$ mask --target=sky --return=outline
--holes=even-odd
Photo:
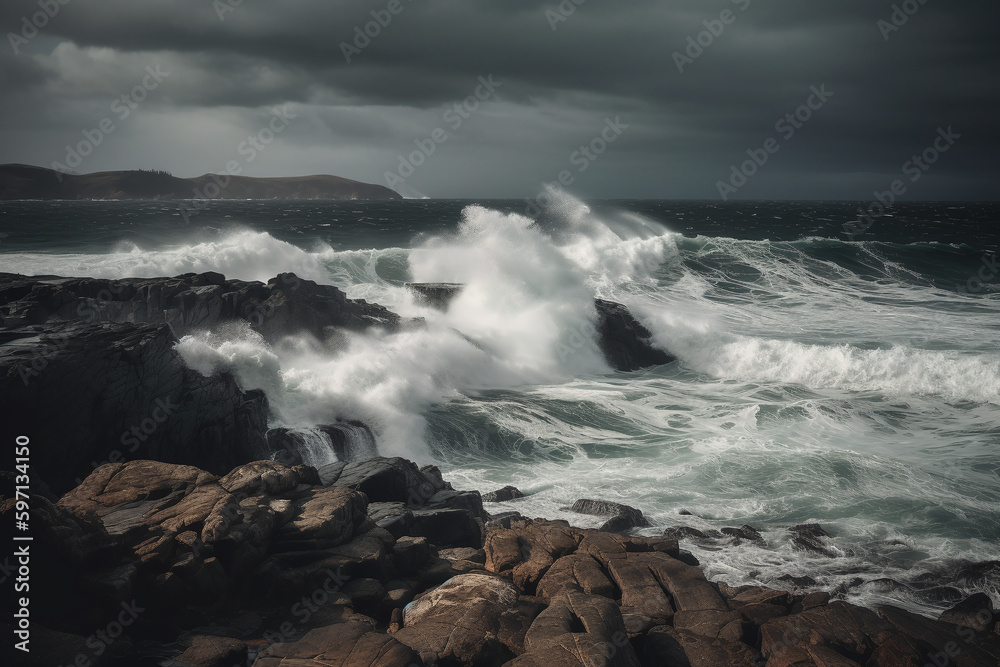
[[[491,0],[3,0],[0,17],[6,43],[0,45],[0,163],[24,163],[84,173],[122,169],[162,169],[183,177],[226,172],[250,176],[294,176],[323,173],[391,187],[409,197],[470,198],[530,198],[552,181],[575,195],[594,198],[771,199],[873,199],[878,193],[904,200],[997,199],[1000,93],[1000,2],[969,0],[668,0]]]

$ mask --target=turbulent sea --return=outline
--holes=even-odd
[[[529,496],[522,500],[486,506],[490,513],[511,510],[596,527],[601,519],[566,512],[576,498],[601,498],[639,507],[654,525],[644,535],[683,525],[705,530],[748,524],[761,530],[767,544],[683,541],[713,580],[790,587],[780,576],[811,577],[818,587],[867,605],[887,601],[927,613],[952,605],[959,594],[986,589],[999,601],[1000,568],[964,568],[965,563],[1000,559],[1000,268],[1000,204],[904,203],[874,221],[863,237],[849,239],[842,226],[856,219],[860,203],[579,201],[564,197],[536,220],[526,217],[524,201],[415,200],[392,202],[214,202],[186,219],[177,202],[0,202],[0,272],[113,278],[166,276],[214,270],[232,278],[264,281],[288,271],[426,321],[426,326],[394,334],[352,335],[332,347],[297,338],[269,348],[250,326],[186,337],[177,345],[187,364],[205,373],[231,369],[245,389],[264,388],[275,412],[272,424],[306,428],[345,417],[370,424],[380,453],[438,464],[457,488],[492,490],[512,483]],[[595,296],[625,303],[677,362],[639,372],[612,372],[591,336]],[[465,283],[446,313],[420,306],[402,284],[409,281]],[[832,536],[828,556],[795,549],[787,526],[819,522]],[[334,453],[314,447],[315,465],[333,460]]]

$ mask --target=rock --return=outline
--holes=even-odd
[[[871,611],[839,602],[835,602],[796,614],[770,620],[761,626],[761,651],[768,656],[795,649],[808,651],[809,644],[820,644],[836,651],[841,655],[862,664],[891,630],[891,625]]]
[[[817,524],[804,524],[791,527],[789,530],[793,537],[792,543],[794,548],[832,558],[841,556],[836,550],[824,544],[821,539],[830,537],[830,535]]]
[[[764,540],[758,530],[748,525],[744,525],[739,528],[727,527],[722,528],[721,532],[725,535],[735,538],[734,544],[739,544],[743,541],[748,541],[756,543],[763,544]]]
[[[639,662],[629,641],[622,616],[616,604],[608,598],[569,592],[552,599],[548,607],[538,615],[525,636],[525,653],[509,664],[514,667],[567,667],[581,665],[628,667],[638,667]]]
[[[940,621],[974,629],[980,632],[986,632],[992,627],[995,614],[992,599],[984,593],[978,593],[971,596],[940,615]]]
[[[460,547],[462,548],[438,549],[438,557],[448,560],[463,560],[483,565],[485,565],[485,551],[482,549],[477,549],[469,547]]]
[[[700,562],[690,551],[684,550],[680,550],[678,554],[677,559],[686,564],[692,566],[696,567],[700,566]]]
[[[573,591],[613,598],[615,594],[614,587],[602,570],[600,565],[591,555],[584,553],[576,553],[564,556],[555,561],[538,583],[538,596],[545,599],[551,599],[563,593]]]
[[[790,583],[796,587],[801,588],[812,587],[817,585],[817,583],[812,577],[804,576],[782,575],[776,580]]]
[[[666,364],[676,360],[676,358],[652,346],[652,333],[636,320],[624,305],[600,299],[594,299],[597,315],[596,327],[599,347],[610,365],[618,371],[632,371],[653,366]]]
[[[414,522],[414,513],[401,502],[378,502],[369,504],[368,511],[369,516],[377,525],[393,534],[397,539],[412,533]]]
[[[483,535],[482,523],[468,510],[462,509],[413,509],[414,522],[411,534],[426,537],[432,543],[438,545],[476,547],[482,545]]]
[[[18,424],[19,429],[46,445],[46,455],[33,462],[33,469],[59,494],[73,487],[103,462],[119,463],[131,459],[156,459],[165,462],[194,465],[221,475],[242,463],[271,456],[265,437],[268,403],[261,390],[242,391],[232,376],[225,373],[206,377],[186,366],[174,346],[178,340],[165,325],[99,324],[69,322],[0,329],[5,344],[0,345],[0,423]],[[37,405],[46,405],[47,411],[37,411]]]
[[[354,609],[358,612],[372,617],[376,616],[383,601],[387,594],[387,589],[379,580],[368,578],[356,578],[348,581],[342,591],[352,599]]]
[[[707,533],[689,526],[674,526],[666,529],[663,534],[668,537],[679,539],[705,540],[720,539],[724,536],[720,531],[711,530]]]
[[[247,644],[232,638],[226,637],[199,635],[193,638],[191,646],[175,659],[179,663],[194,667],[230,667],[237,664],[244,664],[247,659]]]
[[[397,539],[393,549],[393,558],[398,569],[405,574],[414,574],[427,563],[430,558],[430,546],[426,538],[405,536]]]
[[[657,626],[650,630],[646,637],[642,663],[642,667],[661,667],[667,665],[675,665],[687,667],[757,667],[763,664],[763,660],[759,654],[748,646],[739,642],[725,639],[711,638],[688,631],[665,626]]]
[[[289,667],[293,665],[308,665],[316,667],[419,667],[424,664],[415,651],[401,643],[392,635],[374,632],[372,626],[365,622],[353,621],[309,631],[302,639],[296,642],[274,644],[260,653],[254,663],[254,667]]]
[[[506,486],[501,489],[491,492],[482,495],[482,501],[492,503],[501,502],[505,502],[525,497],[516,487],[510,486]]]
[[[918,645],[930,648],[926,653],[927,660],[945,661],[950,667],[977,667],[981,665],[1000,664],[1000,636],[995,634],[981,633],[949,623],[933,620],[890,606],[879,606],[878,615],[890,624],[894,629],[915,641]],[[956,653],[955,648],[960,646],[960,650]]]
[[[370,502],[399,502],[412,506],[422,506],[438,491],[433,479],[427,478],[413,462],[400,458],[375,457],[361,461],[350,462],[340,467],[339,474],[334,475],[332,466],[323,484],[345,486],[366,494]]]
[[[519,590],[510,583],[494,576],[482,574],[463,574],[455,577],[411,603],[403,611],[403,627],[392,636],[421,655],[446,664],[453,662],[465,665],[500,665],[514,657],[513,651],[500,640],[501,616],[515,608],[519,597]]]
[[[552,522],[525,522],[512,522],[510,529],[492,529],[487,533],[485,541],[486,563],[487,570],[510,578],[526,594],[533,595],[540,580],[557,559],[574,552],[582,537],[580,532],[567,526]]]
[[[650,621],[650,627],[667,623],[673,618],[675,609],[654,571],[655,567],[650,564],[648,554],[627,554],[623,557],[609,561],[608,570],[622,594],[620,602],[622,613],[642,616]]]
[[[464,285],[459,283],[404,283],[404,286],[412,292],[417,303],[443,311],[446,311],[449,304],[461,291]]]
[[[320,442],[334,453],[338,462],[349,462],[377,456],[375,436],[367,425],[357,421],[339,421],[333,424],[320,425],[310,429],[273,428],[267,431],[266,436],[273,458],[283,464],[289,466],[302,464],[310,457],[310,449]]]
[[[626,505],[605,501],[582,499],[575,502],[569,511],[597,516],[607,516],[612,517],[601,527],[601,531],[616,532],[623,532],[634,527],[645,527],[650,525],[643,515],[641,511]]]
[[[510,528],[512,520],[513,521],[519,520],[524,518],[519,512],[511,511],[492,514],[490,518],[485,524],[486,528],[502,527],[503,528]]]

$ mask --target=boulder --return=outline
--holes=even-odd
[[[506,486],[501,489],[483,494],[482,501],[492,503],[501,502],[505,502],[525,497],[523,493],[514,486]]]
[[[248,650],[246,644],[233,638],[225,637],[198,635],[192,639],[191,646],[175,659],[176,662],[193,667],[232,667],[233,665],[246,663]]]
[[[579,499],[568,509],[574,512],[598,516],[609,516],[609,520],[601,527],[601,531],[616,532],[623,532],[634,527],[645,527],[650,525],[640,510],[626,505],[606,501],[583,499]]]
[[[403,627],[392,636],[418,653],[426,660],[467,665],[501,665],[514,657],[513,651],[500,640],[503,614],[514,613],[519,596],[519,590],[508,581],[487,574],[463,574],[455,577],[406,606],[403,613]]]

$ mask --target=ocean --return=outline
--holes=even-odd
[[[526,216],[525,201],[214,201],[202,209],[176,202],[0,202],[0,272],[124,278],[216,271],[232,278],[263,281],[289,271],[426,322],[401,332],[348,335],[326,346],[303,336],[270,347],[247,325],[189,336],[177,343],[185,362],[204,373],[231,370],[245,389],[264,388],[274,410],[272,425],[304,429],[339,418],[365,421],[375,433],[379,453],[438,465],[456,488],[487,491],[513,484],[528,496],[485,507],[597,527],[602,520],[565,510],[578,498],[600,498],[639,507],[653,524],[643,535],[683,525],[704,531],[748,524],[760,530],[766,542],[682,541],[716,581],[790,588],[788,577],[810,577],[819,588],[867,606],[887,601],[925,614],[946,608],[969,592],[987,590],[1000,601],[1000,567],[967,567],[1000,556],[1000,203],[903,203],[874,219],[863,235],[851,238],[844,230],[868,202],[581,201],[559,195],[537,220]],[[624,303],[678,362],[633,373],[614,372],[604,363],[592,336],[595,296]],[[404,282],[460,282],[466,286],[445,313],[416,304]],[[818,522],[829,534],[827,555],[796,549],[788,526]],[[321,443],[311,449],[316,466],[336,459]]]

